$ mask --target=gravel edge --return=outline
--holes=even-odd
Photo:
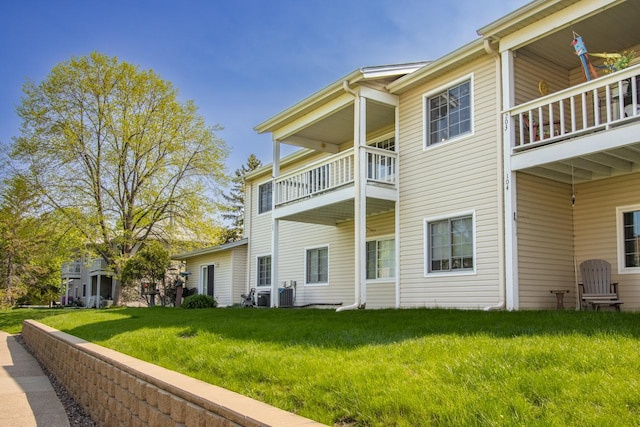
[[[21,344],[29,354],[31,354],[40,366],[43,372],[48,378],[52,386],[65,409],[69,422],[71,426],[86,427],[96,427],[97,425],[86,413],[83,407],[76,402],[67,390],[57,379],[35,356],[25,343],[23,337],[20,335],[15,335],[17,342]]]

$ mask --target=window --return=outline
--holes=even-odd
[[[271,286],[271,256],[262,256],[257,258],[257,286]]]
[[[366,278],[369,280],[384,279],[395,278],[395,239],[388,239],[384,240],[377,240],[366,242],[366,261],[367,269]]]
[[[272,210],[272,181],[267,183],[263,184],[258,187],[258,212],[259,214],[267,212]]]
[[[472,116],[471,93],[471,80],[469,79],[457,85],[440,92],[425,97],[425,124],[426,146],[430,146],[441,142],[446,141],[471,132]]]
[[[367,178],[370,179],[383,182],[391,182],[395,181],[396,162],[396,158],[392,155],[387,156],[378,152],[370,152],[367,153]],[[381,140],[379,140],[369,144],[369,146],[393,152],[395,151],[395,136]]]
[[[328,247],[322,247],[320,248],[307,249],[306,254],[306,284],[328,284]]]
[[[370,145],[370,146],[390,151],[395,151],[395,137],[391,137],[386,139],[385,139],[374,142],[368,145]]]
[[[474,244],[473,215],[466,215],[464,216],[430,221],[426,221],[425,229],[427,234],[426,239],[427,267],[426,271],[429,273],[440,272],[447,272],[470,271],[474,270]]]
[[[640,272],[640,205],[635,206],[623,207],[617,209],[618,235],[618,269],[620,273],[636,273]]]

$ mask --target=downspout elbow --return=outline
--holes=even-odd
[[[351,88],[347,80],[344,80],[343,83],[343,89],[348,93],[355,97],[353,98],[358,98],[358,93]]]

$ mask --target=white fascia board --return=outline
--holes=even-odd
[[[560,28],[568,27],[570,25],[585,19],[595,14],[622,2],[619,0],[583,0],[537,21],[521,30],[516,31],[511,34],[503,36],[500,40],[499,49],[501,53],[508,50],[514,50],[533,41],[541,38],[548,34],[555,32]],[[492,37],[485,33],[485,37]]]
[[[318,122],[324,118],[354,103],[354,98],[352,95],[345,92],[333,100],[319,107],[299,118],[272,131],[273,139],[277,141],[282,141],[303,129]]]

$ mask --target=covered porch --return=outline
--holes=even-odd
[[[507,282],[507,308],[553,308],[556,297],[549,291],[564,289],[568,291],[565,305],[577,306],[576,296],[580,262],[593,258],[605,259],[612,264],[614,279],[619,282],[625,309],[640,309],[638,277],[639,269],[633,265],[628,233],[634,234],[635,224],[625,226],[625,218],[635,218],[640,200],[640,87],[640,56],[633,59],[628,68],[612,69],[604,63],[606,58],[597,55],[637,51],[640,44],[637,22],[640,17],[640,3],[633,1],[561,1],[554,2],[532,2],[510,15],[480,30],[482,36],[498,45],[502,65],[505,219]],[[578,37],[587,49],[587,55],[579,55],[574,46]]]

